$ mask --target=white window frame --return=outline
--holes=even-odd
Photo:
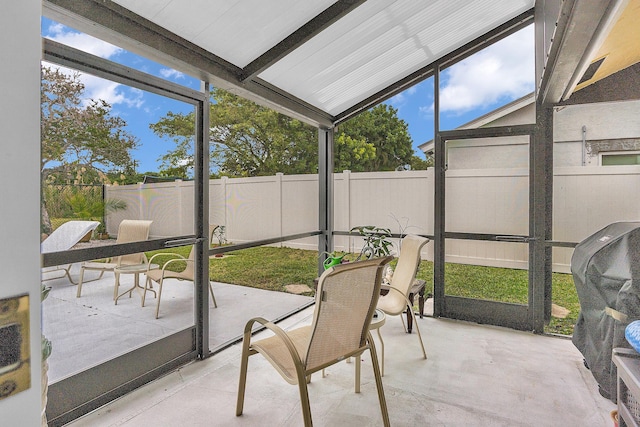
[[[607,156],[632,155],[640,155],[640,150],[629,150],[627,151],[605,151],[598,153],[599,162],[599,166],[605,166],[607,165],[603,165],[603,157]]]

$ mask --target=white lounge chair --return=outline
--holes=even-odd
[[[41,253],[47,253],[64,251],[69,250],[79,242],[84,237],[89,233],[92,233],[95,228],[99,225],[99,221],[68,221],[60,226],[49,235],[41,244]],[[73,285],[78,283],[74,282],[70,274],[71,264],[47,267],[42,269],[42,281],[46,281],[61,278],[67,276],[69,280]],[[56,272],[63,272],[63,274],[52,277],[43,278],[44,276]]]

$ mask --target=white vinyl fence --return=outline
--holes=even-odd
[[[277,175],[266,177],[210,180],[210,224],[225,225],[227,240],[237,243],[301,233],[318,229],[318,188],[317,175]],[[336,231],[346,231],[358,225],[372,225],[388,228],[395,233],[433,234],[434,196],[433,168],[426,171],[360,173],[342,172],[334,175],[335,208],[334,217]],[[576,167],[557,168],[554,175],[553,239],[557,241],[578,242],[610,223],[625,220],[640,220],[640,166],[596,167]],[[447,170],[446,191],[446,231],[528,235],[529,189],[528,170],[520,169]],[[116,235],[119,222],[126,218],[152,219],[151,238],[192,234],[194,222],[193,203],[193,182],[176,182],[107,187],[106,197],[127,201],[127,210],[111,214],[107,220],[108,232]],[[513,268],[527,268],[528,251],[526,244],[520,243],[446,240],[447,261],[471,264]],[[569,272],[572,248],[553,248],[554,271]],[[335,250],[356,251],[360,249],[362,239],[358,237],[335,236]],[[285,246],[317,250],[317,237],[282,243]],[[432,260],[434,246],[429,244],[423,256]]]

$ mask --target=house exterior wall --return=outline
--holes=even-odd
[[[533,102],[509,114],[499,118],[493,121],[488,125],[482,127],[492,127],[510,125],[531,124],[535,124],[535,105]]]
[[[584,157],[584,166],[601,166],[600,158],[602,154],[629,151],[640,151],[640,100],[604,102],[588,104],[570,105],[555,108],[554,115],[554,167],[582,166]],[[529,158],[528,147],[521,137],[506,138],[460,140],[447,142],[447,169],[466,169],[512,167],[527,167]],[[481,127],[492,127],[535,123],[535,108],[532,102],[524,107],[489,122]],[[583,126],[585,130],[583,143]]]
[[[556,108],[554,116],[554,141],[565,146],[571,146],[571,161],[561,158],[562,166],[581,165],[582,154],[583,128],[584,126],[585,150],[585,166],[600,166],[600,154],[605,153],[625,151],[640,151],[640,99],[630,101],[604,102],[587,104],[571,105]],[[576,162],[576,157],[580,162]]]
[[[0,209],[1,224],[0,263],[3,273],[0,288],[0,299],[25,294],[29,296],[29,327],[28,336],[30,351],[30,388],[0,399],[0,424],[4,426],[41,426],[42,402],[41,385],[40,252],[40,116],[40,72],[41,46],[40,31],[41,1],[26,0],[3,5],[3,11],[0,15],[0,34],[3,41],[0,45],[0,55],[6,59],[0,70],[1,99],[0,134],[4,150],[0,159],[0,178],[4,184],[0,192],[3,203]],[[0,383],[6,391],[5,379],[0,375]]]

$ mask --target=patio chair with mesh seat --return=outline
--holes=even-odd
[[[384,425],[389,427],[389,419],[375,346],[369,330],[379,296],[382,276],[384,267],[393,257],[385,257],[334,266],[326,270],[320,277],[316,293],[315,306],[312,324],[289,331],[284,330],[263,318],[258,317],[249,320],[244,329],[239,386],[237,400],[236,415],[240,416],[243,412],[248,362],[249,356],[259,353],[263,355],[286,381],[294,385],[298,385],[304,422],[304,426],[312,426],[312,419],[307,384],[312,374],[352,356],[359,357],[366,349],[370,350],[372,363]],[[257,323],[271,331],[276,335],[252,342],[253,326]]]
[[[120,281],[118,269],[123,266],[131,266],[148,264],[147,258],[144,252],[140,252],[118,256],[119,257],[81,263],[80,277],[77,292],[77,298],[81,296],[82,287],[85,271],[100,271],[101,275],[105,272],[109,271],[114,272],[115,277],[114,294],[114,300],[117,300]],[[147,220],[123,220],[119,226],[116,240],[116,244],[148,240],[150,228],[153,221]]]
[[[157,297],[155,318],[159,318],[159,310],[163,286],[165,279],[176,279],[180,281],[187,281],[194,282],[195,274],[195,246],[192,246],[188,259],[176,253],[155,253],[149,260],[149,265],[154,265],[153,262],[157,257],[168,256],[173,257],[165,262],[161,269],[150,269],[144,273],[146,274],[145,287],[142,299],[142,306],[144,306],[146,297],[146,291],[152,289],[152,282],[158,283]],[[213,301],[215,309],[217,304],[210,280],[209,281],[209,291]],[[180,271],[174,271],[174,266],[178,269]],[[172,266],[172,269],[167,268]]]
[[[423,342],[413,308],[413,302],[409,298],[416,274],[420,264],[421,259],[420,252],[423,246],[429,242],[429,239],[415,235],[407,235],[402,240],[400,253],[396,267],[393,273],[387,294],[380,297],[377,303],[377,308],[383,311],[386,315],[395,316],[400,316],[406,331],[407,331],[402,314],[406,311],[408,316],[410,315],[417,331],[424,358],[426,359],[427,357]]]

